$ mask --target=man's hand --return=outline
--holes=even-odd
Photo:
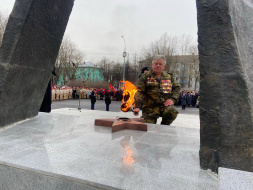
[[[135,116],[138,116],[140,111],[140,109],[139,108],[135,108],[133,111]]]
[[[167,100],[164,104],[164,106],[174,105],[174,103],[171,99],[167,99]]]

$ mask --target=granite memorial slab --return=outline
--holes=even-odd
[[[148,124],[148,131],[131,130],[127,129],[112,133],[110,127],[98,126],[94,126],[94,122],[98,114],[102,118],[121,116],[129,117],[133,114],[126,114],[110,112],[82,110],[82,112],[65,109],[65,113],[55,110],[51,113],[39,113],[39,115],[33,118],[0,130],[0,172],[2,177],[0,177],[0,189],[10,189],[14,190],[25,189],[44,189],[53,190],[58,188],[62,190],[69,189],[145,189],[155,190],[180,189],[219,189],[219,182],[217,176],[209,171],[202,170],[199,165],[199,158],[198,154],[199,146],[199,115],[180,115],[171,126]],[[130,156],[134,160],[131,165],[123,161],[126,156]]]
[[[7,25],[0,50],[0,127],[2,127],[37,115],[41,105],[46,89],[48,83],[51,76],[66,27],[75,0],[56,0],[52,1],[44,0],[17,0],[11,13]]]
[[[230,168],[253,172],[253,70],[253,64],[252,60],[253,54],[253,0],[214,0],[210,1],[204,0],[197,0],[198,33],[200,69],[200,92],[201,96],[200,113],[200,138],[201,142],[200,151],[200,163],[202,168],[207,169],[211,169],[218,173],[218,167]]]

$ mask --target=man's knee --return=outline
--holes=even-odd
[[[151,117],[144,117],[144,119],[145,123],[149,123],[156,124],[157,120],[157,118]]]
[[[177,110],[175,106],[170,106],[172,107],[168,107],[165,111],[163,115],[163,116],[161,124],[168,125],[170,125],[176,118],[179,112]]]
[[[172,114],[170,115],[166,116],[168,117],[163,117],[162,120],[161,124],[166,125],[170,125],[172,123],[174,123],[172,122],[176,119],[177,115],[176,113],[176,115]]]
[[[171,110],[170,110],[168,114],[170,117],[171,118],[176,119],[177,116],[179,112],[178,112],[176,108]]]

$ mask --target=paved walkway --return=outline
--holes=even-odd
[[[76,108],[76,110],[79,106],[79,100],[63,100],[61,101],[54,101],[52,104],[52,109],[71,108]],[[199,113],[199,109],[197,108],[191,108],[186,107],[186,110],[182,110],[181,107],[178,107],[178,111],[183,114],[185,113],[188,114],[198,115]],[[122,102],[120,101],[112,101],[111,105],[110,106],[110,112],[119,112],[121,111],[120,108]],[[90,99],[81,99],[80,101],[80,105],[81,109],[85,109],[90,110],[91,104]],[[106,106],[104,101],[102,100],[97,100],[96,104],[95,105],[95,110],[105,111],[106,110]]]

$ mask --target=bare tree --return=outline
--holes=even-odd
[[[132,72],[132,76],[134,80],[133,79],[132,83],[136,83],[138,79],[139,73],[140,75],[141,68],[139,68],[138,59],[138,55],[135,53],[132,57],[132,64],[131,66],[132,70],[131,74]]]
[[[149,46],[143,47],[142,51],[140,55],[135,54],[130,58],[129,54],[126,60],[126,69],[125,67],[126,80],[127,80],[133,83],[136,83],[142,67],[146,66],[151,68],[151,64],[154,56],[158,54],[162,54],[166,56],[166,70],[172,73],[177,72],[178,68],[179,53],[187,54],[191,50],[192,52],[193,47],[191,41],[192,37],[189,35],[174,36],[164,33],[160,38],[152,42],[151,42]],[[98,63],[104,70],[104,77],[105,81],[110,80],[112,84],[118,84],[122,80],[123,74],[123,63],[116,62],[112,61],[105,57]],[[188,63],[182,63],[181,67],[182,69],[181,73],[177,73],[177,75],[181,74],[180,75],[182,79],[181,82],[186,81],[186,77],[188,70]],[[111,80],[111,76],[113,76],[113,80]]]
[[[191,35],[187,34],[183,34],[179,36],[179,40],[178,43],[179,41],[179,46],[180,54],[182,55],[186,55],[189,51],[189,47],[190,47],[192,43],[192,39],[193,39]]]
[[[173,56],[178,54],[178,37],[176,36],[169,35],[166,33],[164,33],[161,37],[153,42],[152,41],[148,47],[148,48],[143,47],[142,54],[143,60],[140,64],[150,67],[154,56],[160,54],[165,55],[167,64],[166,65],[166,70],[169,71],[171,70],[171,67],[173,67],[174,60]]]
[[[112,76],[111,84],[116,85],[118,85],[123,78],[123,64],[119,62],[111,62],[111,65],[110,76]]]
[[[75,78],[77,70],[77,67],[84,57],[84,53],[77,48],[76,44],[72,42],[69,38],[70,37],[64,37],[58,55],[55,66],[56,66],[56,72],[57,76],[55,78],[57,82],[59,78],[59,76],[62,76],[64,81],[64,84]]]
[[[108,58],[105,57],[97,64],[104,69],[104,78],[106,82],[110,81],[113,85],[117,85],[122,81],[123,77],[124,64],[119,62],[115,62],[108,59]],[[138,79],[138,76],[140,71],[138,62],[138,58],[137,54],[133,54],[131,58],[130,54],[126,59],[125,71],[126,79],[127,80],[135,84]]]
[[[106,57],[101,58],[103,59],[97,64],[104,69],[104,80],[108,82],[110,79],[110,78],[112,71],[111,71],[113,67],[114,63],[115,62],[113,62]]]
[[[192,44],[189,48],[189,53],[191,54],[192,64],[193,62],[192,67],[192,78],[194,78],[195,79],[194,84],[194,90],[198,89],[197,88],[197,85],[200,81],[199,63],[198,48],[197,44]]]
[[[122,80],[123,74],[123,64],[119,62],[112,61],[109,59],[105,57],[97,64],[104,69],[104,79],[106,82],[110,81],[110,83],[114,85],[118,85],[121,80]],[[112,77],[112,81],[111,79]]]
[[[190,45],[188,49],[188,53],[187,51],[188,54],[193,54],[198,55],[198,44],[197,43],[194,43],[190,44]]]
[[[178,37],[176,36],[169,36],[168,39],[167,49],[167,53],[165,55],[167,64],[166,65],[166,70],[172,73],[174,72],[176,65],[175,65],[177,61],[177,59],[176,55],[178,55]]]
[[[177,69],[177,65],[180,55],[186,55],[190,53],[188,52],[192,52],[189,54],[195,53],[193,54],[197,55],[195,47],[195,44],[192,43],[192,37],[193,36],[184,34],[177,36],[169,35],[165,32],[160,38],[150,43],[151,44],[147,47],[143,47],[142,52],[142,61],[139,62],[140,66],[149,66],[150,68],[152,61],[153,57],[158,54],[162,54],[165,55],[166,59],[166,66],[165,70],[172,73],[176,72]],[[187,67],[184,62],[182,65],[183,69],[187,68]],[[194,64],[194,67],[197,71],[197,62],[195,66]],[[184,75],[187,73],[180,73]]]

